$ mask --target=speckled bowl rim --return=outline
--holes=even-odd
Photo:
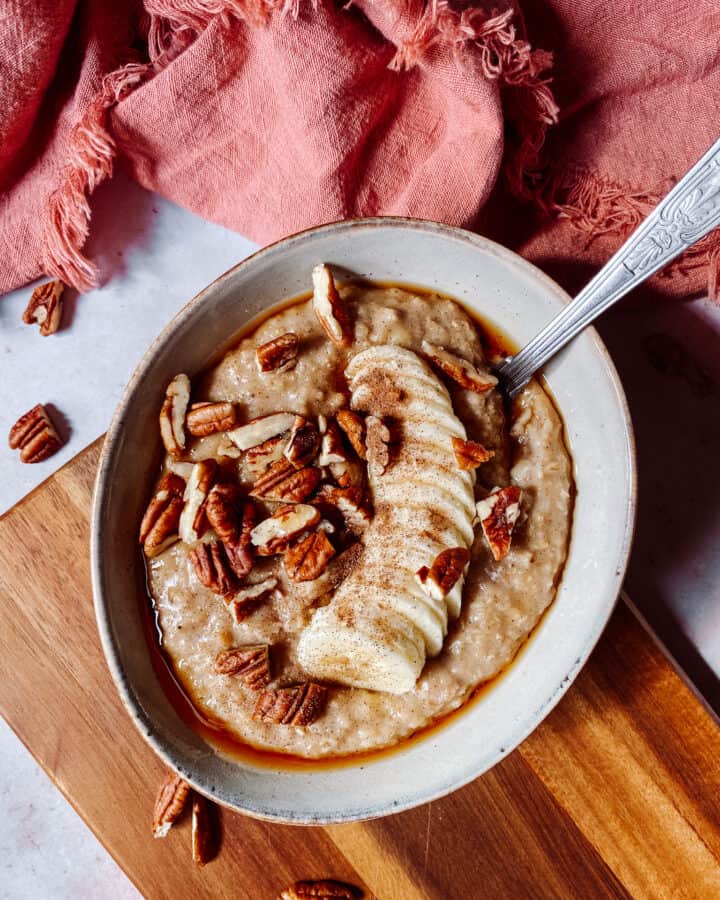
[[[289,809],[286,816],[265,812],[250,805],[242,807],[222,796],[222,789],[212,792],[194,779],[172,744],[156,731],[152,720],[137,703],[118,656],[102,591],[101,561],[102,513],[108,490],[108,474],[115,449],[136,386],[142,381],[151,362],[162,347],[172,340],[179,327],[221,282],[258,259],[283,253],[287,248],[316,234],[328,234],[386,226],[418,230],[465,242],[494,255],[510,266],[517,267],[566,305],[571,297],[549,276],[514,252],[489,239],[457,227],[410,217],[389,216],[342,220],[303,230],[263,247],[223,273],[186,303],[154,340],[138,364],[123,393],[105,437],[96,476],[91,516],[90,542],[91,574],[96,619],[103,652],[123,705],[145,740],[165,763],[189,782],[193,788],[230,809],[265,821],[294,825],[326,825],[369,820],[404,811],[441,798],[465,786],[487,771],[503,758],[464,776],[452,778],[435,790],[424,793],[420,785],[416,796],[391,808],[367,809],[359,813],[329,817],[298,817]],[[624,426],[628,472],[625,529],[606,605],[600,609],[572,667],[543,703],[525,716],[508,744],[508,752],[520,745],[560,701],[581,670],[601,636],[617,602],[629,558],[635,528],[637,499],[637,467],[635,439],[626,396],[612,358],[596,330],[590,326],[586,331],[603,362],[615,393]],[[267,777],[273,778],[272,769],[266,769]]]

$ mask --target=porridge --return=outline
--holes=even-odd
[[[390,746],[461,706],[479,684],[493,677],[511,661],[553,599],[565,561],[572,517],[572,468],[559,415],[541,385],[532,381],[514,402],[509,422],[486,360],[478,327],[457,303],[443,296],[397,287],[350,282],[337,287],[327,266],[313,271],[314,295],[273,314],[193,384],[182,374],[169,384],[160,418],[166,453],[162,472],[141,527],[151,593],[166,656],[181,687],[201,716],[236,740],[256,747],[309,758],[332,757]]]

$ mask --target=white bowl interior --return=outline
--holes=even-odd
[[[442,795],[475,778],[516,747],[553,707],[576,675],[599,636],[616,600],[627,558],[634,519],[634,449],[625,400],[614,369],[594,330],[584,333],[546,369],[545,375],[563,416],[574,461],[577,492],[570,554],[557,598],[523,652],[502,677],[461,715],[403,750],[359,765],[312,770],[272,769],[228,760],[211,749],[176,713],[153,670],[139,611],[138,592],[143,591],[144,575],[136,532],[160,456],[156,418],[166,383],[180,370],[195,376],[227,340],[269,304],[307,290],[310,270],[317,262],[328,262],[369,278],[419,284],[454,296],[495,324],[520,345],[534,335],[569,298],[557,285],[519,257],[481,237],[432,223],[398,219],[379,219],[335,224],[291,237],[256,254],[217,280],[188,305],[154,343],[132,379],[109,432],[99,473],[93,516],[93,576],[98,623],[108,661],[124,701],[139,728],[161,756],[202,791],[227,804],[260,817],[307,823],[335,822],[372,817],[407,808]]]

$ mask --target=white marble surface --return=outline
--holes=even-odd
[[[627,301],[601,321],[599,327],[623,380],[636,433],[639,479],[639,495],[637,529],[625,585],[636,609],[712,710],[720,717],[720,476],[717,459],[720,436],[720,304],[701,298],[690,301]]]
[[[40,464],[22,465],[18,453],[0,452],[0,515],[106,431],[113,411],[134,368],[152,340],[182,306],[213,279],[252,252],[258,246],[239,235],[204,221],[119,175],[98,190],[93,199],[93,230],[86,251],[100,266],[105,285],[80,297],[67,290],[62,329],[52,336],[41,337],[36,326],[23,325],[21,317],[32,290],[27,286],[0,298],[0,433],[6,435],[15,420],[39,401],[47,404],[67,443],[57,454]]]
[[[0,719],[0,865],[0,900],[133,900],[140,897],[136,889],[32,758],[8,726]]]

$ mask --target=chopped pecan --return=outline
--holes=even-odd
[[[333,463],[340,463],[348,460],[348,453],[344,445],[341,432],[334,420],[326,420],[325,427],[322,436],[321,453],[318,461],[320,466],[328,466]]]
[[[209,544],[203,543],[196,546],[190,553],[190,559],[193,565],[199,581],[206,587],[215,593],[225,597],[232,594],[236,586],[234,574],[231,568],[223,545],[217,541]]]
[[[357,413],[347,408],[339,410],[336,414],[336,419],[337,423],[344,433],[354,450],[361,459],[366,459],[365,436],[365,423],[363,418]]]
[[[222,651],[217,654],[214,666],[215,672],[222,675],[237,676],[253,690],[260,690],[268,685],[270,680],[270,661],[268,644],[257,644],[241,647],[237,647]]]
[[[509,551],[511,543],[513,531],[519,517],[522,492],[517,486],[508,486],[503,488],[495,488],[485,499],[478,502],[476,507],[477,517],[480,522],[487,541],[495,560],[499,561],[505,557]]]
[[[258,699],[252,717],[258,721],[276,724],[306,726],[316,720],[323,710],[328,690],[323,686],[310,681],[291,687],[264,690]]]
[[[190,792],[190,788],[187,782],[173,772],[168,772],[158,792],[155,803],[152,827],[152,833],[155,838],[163,838],[167,836],[171,827],[182,813],[186,805]]]
[[[246,451],[243,462],[244,469],[247,476],[254,480],[260,478],[272,465],[282,459],[289,439],[289,432],[284,432]]]
[[[319,530],[307,536],[288,548],[284,558],[284,565],[288,576],[292,581],[299,582],[310,581],[319,577],[325,570],[329,561],[336,553],[335,549],[328,539],[327,534],[324,530]]]
[[[240,623],[253,613],[257,608],[271,597],[277,588],[277,581],[276,577],[270,577],[258,583],[241,588],[229,601],[229,605],[236,622]]]
[[[139,540],[143,545],[146,556],[150,558],[156,556],[173,543],[179,539],[179,522],[184,503],[183,498],[186,483],[181,477],[171,472],[167,472],[162,477],[143,517],[140,528]]]
[[[363,543],[356,542],[332,559],[323,573],[318,578],[308,582],[296,583],[293,588],[293,593],[305,603],[309,604],[336,589],[358,566],[364,551]]]
[[[390,459],[390,452],[389,448],[390,436],[389,429],[380,418],[371,415],[366,418],[366,444],[368,468],[373,475],[378,476],[384,474],[388,467]]]
[[[471,470],[476,468],[483,463],[494,457],[495,453],[491,450],[487,450],[482,444],[472,441],[466,440],[453,436],[451,439],[452,446],[458,465],[461,470]]]
[[[371,515],[362,490],[357,487],[342,488],[325,484],[319,490],[312,502],[322,506],[328,504],[339,512],[347,528],[352,532],[356,533],[363,530],[369,523]]]
[[[316,468],[306,468],[297,470],[285,458],[272,465],[264,475],[256,481],[250,494],[255,497],[266,499],[273,499],[291,503],[301,503],[315,491],[322,477],[320,470]]]
[[[315,526],[320,521],[320,513],[314,506],[299,503],[279,507],[272,516],[264,520],[254,528],[251,534],[251,541],[257,548],[258,554],[262,556],[272,555],[285,551],[294,538],[306,530]]]
[[[20,458],[23,463],[31,464],[40,462],[48,458],[60,448],[62,442],[43,404],[38,404],[17,420],[10,430],[8,438],[10,449],[20,449]]]
[[[320,437],[316,426],[299,415],[294,422],[290,434],[289,441],[284,451],[285,458],[298,470],[311,464],[317,455],[320,442]]]
[[[239,449],[244,451],[257,446],[272,438],[290,430],[296,418],[293,413],[277,413],[255,419],[227,433],[230,438]]]
[[[331,474],[337,485],[343,488],[352,487],[363,488],[365,481],[365,468],[359,460],[352,459],[341,462],[331,463],[329,467]]]
[[[226,432],[235,427],[237,420],[236,408],[231,402],[215,402],[207,401],[192,404],[186,416],[186,427],[191,435],[201,437],[220,432]]]
[[[166,460],[166,467],[168,471],[177,475],[182,478],[185,483],[188,480],[193,470],[194,463],[191,462],[179,461],[170,458]]]
[[[313,309],[321,325],[332,342],[339,346],[348,346],[352,340],[352,326],[346,309],[339,295],[331,272],[327,265],[321,263],[312,270],[313,290]]]
[[[219,850],[220,836],[215,805],[201,795],[196,793],[193,795],[191,840],[192,846],[192,857],[195,863],[201,867],[214,859]]]
[[[217,443],[216,448],[217,456],[226,457],[234,459],[239,459],[242,455],[242,451],[232,442],[227,433],[222,433]]]
[[[185,503],[179,522],[179,536],[185,543],[192,544],[198,540],[207,528],[206,507],[208,496],[217,476],[217,462],[213,459],[207,459],[194,464],[193,469],[185,487],[184,498]]]
[[[470,559],[470,553],[466,548],[457,547],[445,550],[438,554],[430,567],[424,566],[419,569],[416,574],[416,579],[425,592],[435,599],[441,600],[446,597],[461,577]]]
[[[495,387],[498,383],[497,378],[490,374],[481,372],[469,362],[427,341],[423,341],[422,346],[423,351],[442,372],[462,387],[477,393],[483,393]]]
[[[59,327],[62,315],[62,296],[65,285],[58,279],[35,287],[21,320],[26,324],[38,323],[41,336],[47,336],[57,331]]]
[[[323,880],[299,881],[282,891],[277,900],[361,900],[363,892],[354,886],[349,884],[333,880],[321,879]]]
[[[295,367],[298,357],[299,341],[297,335],[293,332],[288,332],[257,347],[256,352],[258,367],[261,373],[289,371]]]
[[[251,534],[257,522],[257,511],[253,502],[246,498],[242,507],[238,537],[234,540],[224,542],[224,546],[229,563],[235,575],[241,580],[249,574],[253,566],[253,548],[251,542]]]
[[[180,456],[184,450],[186,445],[185,422],[191,389],[189,377],[184,374],[178,374],[169,384],[166,390],[165,397],[159,416],[160,430],[163,443],[168,453],[174,457]]]

